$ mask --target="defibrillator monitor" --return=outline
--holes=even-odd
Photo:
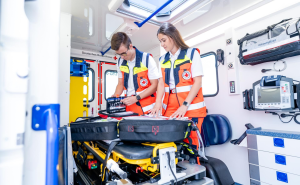
[[[291,110],[295,108],[294,96],[293,83],[293,79],[275,75],[276,76],[267,76],[263,77],[260,81],[255,82],[253,85],[253,100],[255,108],[255,110],[287,110],[291,109]]]

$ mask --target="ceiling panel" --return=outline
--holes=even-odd
[[[112,14],[108,9],[109,0],[61,0],[61,11],[72,14],[72,48],[93,50],[96,51],[104,51],[110,46],[110,42],[106,36],[106,14]],[[252,5],[262,1],[263,0],[212,0],[211,4],[208,4],[200,10],[197,10],[183,21],[179,22],[175,25],[183,37],[185,37],[198,30],[200,30],[218,21],[230,16],[239,11]],[[146,23],[136,32],[131,37],[133,44],[142,51],[148,51],[159,45],[159,42],[156,36],[157,31],[159,27],[152,24]],[[135,20],[133,18],[125,17],[115,14],[125,21],[132,24]],[[110,51],[112,55],[115,51]],[[118,26],[110,26],[114,28]],[[190,7],[191,10],[194,7]],[[112,22],[114,24],[113,19]]]

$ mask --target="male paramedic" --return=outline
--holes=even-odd
[[[117,32],[112,36],[111,43],[111,49],[115,50],[116,53],[119,57],[117,65],[118,65],[118,84],[114,93],[113,97],[119,96],[123,93],[127,97],[121,101],[126,105],[126,111],[131,111],[139,114],[140,115],[147,114],[154,107],[156,99],[155,95],[157,88],[159,75],[157,67],[155,62],[151,54],[140,51],[132,45],[131,41],[127,34],[123,32]]]

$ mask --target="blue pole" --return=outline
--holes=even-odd
[[[46,185],[57,185],[58,183],[58,173],[57,164],[58,166],[59,144],[58,132],[59,122],[59,118],[57,114],[59,110],[59,105],[55,104],[54,105],[50,105],[51,107],[45,114],[46,121],[47,123],[46,127],[47,137],[47,141],[46,168]]]
[[[135,22],[134,23],[139,27],[143,26],[143,24],[144,24],[149,20],[160,11],[172,2],[174,0],[168,0],[166,3],[159,8],[147,18],[142,22],[141,23]]]
[[[102,56],[108,52],[111,48],[111,45],[107,50],[103,52],[101,51],[99,52],[103,55]]]
[[[60,105],[58,104],[37,104],[32,107],[32,129],[36,131],[46,131],[46,167],[46,180],[45,185],[57,185],[58,183],[58,171],[57,166],[58,166],[59,144],[59,140],[58,131],[60,116]]]

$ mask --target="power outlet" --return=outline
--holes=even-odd
[[[231,81],[229,82],[230,84],[230,93],[235,93],[236,92],[235,87],[235,81]]]
[[[232,63],[228,63],[228,69],[234,69],[234,64]]]

